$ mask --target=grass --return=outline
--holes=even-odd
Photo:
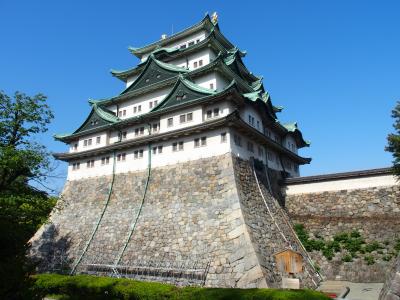
[[[69,276],[54,274],[43,274],[34,276],[35,284],[33,288],[36,294],[43,297],[47,295],[50,299],[65,300],[85,299],[83,300],[100,299],[169,299],[184,300],[188,299],[211,300],[213,299],[220,300],[236,299],[241,300],[326,300],[329,298],[321,293],[310,290],[291,290],[269,289],[239,289],[188,287],[180,288],[173,285],[151,282],[144,282],[127,279],[119,279],[107,277],[99,277],[84,275]]]

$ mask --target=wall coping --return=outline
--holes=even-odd
[[[283,181],[283,185],[288,185],[303,184],[319,182],[328,181],[340,180],[347,179],[352,179],[377,176],[392,175],[392,167],[386,167],[384,168],[379,168],[364,170],[345,172],[326,174],[310,176],[287,178]]]

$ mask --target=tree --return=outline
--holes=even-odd
[[[29,289],[29,275],[33,272],[33,267],[26,259],[27,242],[43,222],[45,222],[56,200],[45,192],[33,187],[28,183],[32,180],[40,180],[45,178],[50,169],[50,156],[46,151],[45,147],[34,142],[34,135],[47,132],[47,126],[53,118],[53,114],[46,102],[47,97],[41,94],[31,97],[17,91],[12,98],[0,90],[0,245],[0,279],[0,299],[15,299],[32,298],[26,294]]]
[[[387,140],[388,140],[388,144],[385,149],[387,151],[391,152],[393,156],[394,160],[393,161],[393,168],[395,175],[397,175],[399,179],[400,177],[400,101],[398,101],[396,106],[395,107],[392,111],[392,117],[393,117],[395,121],[393,125],[395,132],[388,135]]]

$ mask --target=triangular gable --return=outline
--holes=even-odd
[[[80,127],[76,130],[75,130],[73,134],[80,132],[89,130],[106,125],[107,125],[118,122],[120,119],[113,114],[114,113],[106,109],[101,108],[95,104],[93,104],[92,109],[88,117],[87,118]]]
[[[180,75],[172,90],[164,99],[160,104],[153,109],[153,111],[157,111],[166,108],[174,106],[193,101],[194,100],[208,96],[216,94],[214,90],[207,89],[193,83],[185,79]]]
[[[185,73],[189,71],[184,68],[169,64],[164,63],[155,59],[152,54],[148,59],[145,67],[137,79],[127,88],[120,94],[124,94],[130,91],[136,90],[174,77],[181,73]]]

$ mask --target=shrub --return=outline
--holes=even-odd
[[[351,262],[353,260],[353,256],[349,254],[345,255],[342,259],[343,262]]]
[[[43,297],[50,294],[55,295],[60,299],[86,299],[84,300],[99,299],[173,299],[179,300],[194,299],[206,300],[213,299],[228,299],[291,300],[328,300],[328,297],[319,292],[308,290],[289,290],[267,289],[232,289],[191,287],[179,288],[173,285],[150,282],[143,282],[127,279],[120,279],[104,277],[98,277],[86,275],[69,276],[53,274],[44,274],[34,276],[35,282],[35,291]]]
[[[364,259],[367,263],[367,265],[371,265],[375,263],[375,261],[374,257],[370,255],[366,255],[364,258]]]

